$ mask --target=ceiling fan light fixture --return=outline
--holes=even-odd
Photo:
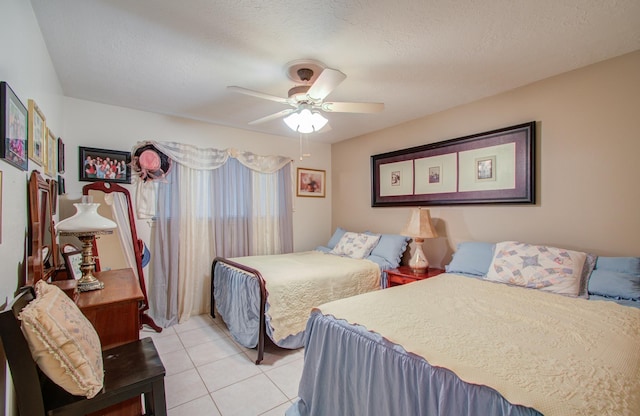
[[[316,111],[312,112],[309,108],[304,108],[291,114],[284,119],[285,122],[290,129],[296,132],[303,133],[311,133],[319,131],[327,124],[328,120]]]

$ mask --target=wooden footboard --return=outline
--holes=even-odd
[[[214,278],[215,267],[218,262],[234,267],[243,271],[257,279],[260,287],[260,308],[259,323],[258,350],[257,358],[255,362],[257,365],[263,360],[264,350],[264,345],[266,333],[265,311],[266,297],[266,292],[265,281],[260,272],[257,270],[235,262],[221,257],[216,257],[212,263],[211,276],[211,316],[215,318]]]

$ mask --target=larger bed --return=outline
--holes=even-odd
[[[485,276],[475,278],[454,273],[447,273],[419,282],[328,303],[314,309],[306,326],[305,362],[296,403],[287,411],[287,415],[465,415],[640,415],[640,308],[625,305],[638,306],[640,286],[640,258],[628,258],[621,263],[633,264],[629,273],[608,269],[606,263],[591,276],[593,280],[606,279],[616,296],[576,296],[570,296],[491,281]],[[617,278],[626,279],[634,293],[627,299],[620,292],[624,284],[612,282]],[[584,257],[573,257],[574,266],[584,261]],[[558,263],[559,259],[554,253],[549,259]],[[593,290],[600,290],[602,286],[594,283]],[[527,267],[521,264],[517,274]]]
[[[386,234],[354,233],[338,228],[327,246],[311,251],[278,255],[240,257],[227,259],[217,257],[212,264],[212,316],[220,315],[226,324],[233,338],[247,348],[258,348],[257,364],[263,359],[265,337],[269,337],[277,346],[292,349],[303,347],[304,331],[309,314],[312,307],[334,300],[377,290],[385,286],[384,270],[397,265],[407,245],[407,237]]]

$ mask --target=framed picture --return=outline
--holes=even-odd
[[[28,131],[29,141],[29,158],[41,166],[43,166],[45,162],[46,142],[46,136],[47,132],[46,127],[46,119],[33,99],[29,99],[28,104],[29,126]]]
[[[79,147],[79,180],[88,182],[99,181],[123,183],[131,183],[131,152],[82,147]]]
[[[28,114],[27,109],[18,98],[10,87],[6,82],[0,82],[0,132],[2,136],[0,142],[0,158],[24,171],[28,170]]]
[[[44,171],[46,175],[53,176],[56,174],[57,168],[57,141],[55,135],[51,131],[51,129],[47,128],[46,145],[46,149],[45,153],[46,159],[44,165]]]
[[[58,173],[64,173],[65,171],[65,146],[61,138],[57,138],[57,162],[58,160],[57,167]]]
[[[326,193],[326,170],[319,170],[303,168],[297,168],[297,190],[296,195],[300,197],[325,197]]]
[[[371,156],[372,182],[372,206],[415,206],[498,203],[518,203],[535,204],[535,121],[523,124],[430,144],[377,155]]]
[[[82,255],[80,250],[71,251],[67,251],[63,250],[62,254],[68,274],[76,280],[82,277],[81,265],[82,261]]]
[[[2,241],[2,211],[3,199],[2,194],[3,196],[3,173],[4,172],[0,171],[0,244]]]
[[[58,175],[58,195],[64,195],[66,192],[65,186],[65,182],[64,177],[63,177],[60,175]]]

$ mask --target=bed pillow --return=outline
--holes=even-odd
[[[19,318],[22,322],[21,327],[27,341],[33,357],[42,371],[54,382],[71,394],[92,398],[103,388],[103,364],[100,340],[94,328],[71,299],[55,285],[50,285],[42,280],[36,283],[36,298],[21,311]]]
[[[640,258],[630,257],[598,257],[595,268],[591,274],[588,283],[588,290],[589,294],[620,300],[640,301]]]
[[[534,245],[511,241],[496,243],[495,252],[486,277],[488,280],[537,289],[576,297],[580,295],[582,273],[587,256],[586,253],[546,246]]]
[[[595,269],[600,270],[606,270],[630,274],[640,275],[640,257],[609,257],[601,256],[597,258]]]
[[[347,256],[356,259],[362,259],[368,256],[380,239],[380,235],[369,235],[362,233],[346,232],[331,252],[333,254]]]
[[[404,252],[409,242],[410,238],[406,236],[395,234],[380,234],[380,239],[371,252],[371,256],[378,256],[386,259],[392,268],[398,267],[401,261]],[[378,235],[367,231],[365,234],[372,235]]]
[[[462,242],[457,245],[457,248],[450,263],[444,267],[446,272],[478,277],[486,276],[490,265],[493,259],[495,244],[484,242]]]
[[[337,227],[334,233],[330,239],[327,244],[328,249],[333,249],[338,243],[342,237],[346,232],[346,230],[340,227]]]

